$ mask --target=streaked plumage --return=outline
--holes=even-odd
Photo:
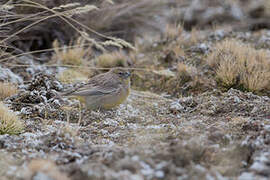
[[[102,74],[96,76],[92,78],[84,85],[74,89],[68,91],[61,94],[61,95],[66,96],[80,96],[85,98],[86,105],[88,109],[96,109],[101,108],[106,109],[110,109],[119,105],[125,101],[129,94],[130,90],[130,77],[129,79],[130,73],[122,68],[112,68],[109,72]]]

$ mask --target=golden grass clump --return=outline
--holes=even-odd
[[[197,43],[200,39],[200,35],[197,30],[196,28],[193,28],[190,33],[184,31],[183,27],[179,25],[173,25],[171,24],[166,26],[165,35],[166,39],[170,41],[172,40],[175,41],[176,44],[181,47],[188,47],[193,45]]]
[[[12,83],[0,82],[0,100],[4,100],[4,99],[17,93],[18,90],[17,87],[13,84]]]
[[[244,44],[236,40],[232,39],[228,39],[223,41],[216,44],[216,49],[208,56],[206,60],[208,64],[215,71],[216,75],[216,79],[219,84],[225,88],[229,88],[233,87],[254,92],[266,91],[270,89],[270,61],[269,54],[264,50],[255,50],[252,46]]]
[[[177,68],[177,77],[179,81],[180,79],[181,84],[183,84],[191,80],[192,80],[192,76],[194,73],[194,68],[191,67],[183,63],[178,63]]]
[[[59,43],[56,39],[53,43],[53,45],[55,52],[55,54],[53,58],[54,59],[62,64],[67,65],[71,65],[78,66],[83,64],[85,60],[85,57],[89,56],[91,54],[91,50],[89,48],[85,48],[84,46],[85,44],[85,40],[82,38],[78,38],[74,43],[70,43],[70,47],[65,46],[62,48],[61,49]]]
[[[170,24],[169,23],[166,27],[165,31],[165,35],[167,39],[176,39],[180,36],[181,36],[184,30],[183,30],[182,26]]]
[[[23,122],[19,120],[18,116],[13,112],[10,111],[4,104],[0,102],[0,134],[19,134],[24,131],[24,126]]]
[[[84,73],[80,71],[73,69],[69,69],[65,70],[59,74],[58,73],[57,78],[63,83],[68,84],[77,82],[86,81],[88,78],[88,76]]]
[[[104,68],[121,67],[127,67],[128,65],[127,58],[124,53],[120,51],[115,51],[117,52],[106,53],[99,56],[96,61],[96,66],[99,67]]]

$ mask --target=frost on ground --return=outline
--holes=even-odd
[[[81,35],[77,43],[73,28],[69,27],[62,19],[62,12],[74,12],[68,9],[59,11],[61,16],[48,16],[33,7],[40,2],[54,10],[46,12],[58,12],[56,8],[69,2],[90,3],[78,1],[41,1],[25,6],[19,1],[15,7],[7,5],[18,2],[5,0],[3,8],[0,7],[1,46],[0,53],[0,80],[15,84],[13,92],[1,97],[4,104],[18,115],[25,125],[23,133],[16,135],[0,135],[0,180],[93,180],[101,179],[110,180],[155,180],[159,179],[178,180],[216,179],[263,180],[270,179],[270,108],[269,53],[270,43],[269,18],[270,3],[266,0],[255,1],[229,0],[225,1],[213,0],[172,1],[166,6],[162,1],[162,8],[158,6],[159,1],[137,1],[115,1],[117,8],[108,1],[104,1],[93,14],[76,15],[75,20],[85,25],[90,23],[88,27],[106,36],[98,40],[92,48],[78,42],[91,38],[86,35],[89,31],[72,21]],[[131,77],[132,91],[126,102],[119,107],[108,111],[87,111],[79,100],[60,97],[58,93],[72,86],[63,83],[82,81],[103,71],[91,69],[94,67],[109,67],[115,65],[122,65],[134,70]],[[108,35],[113,35],[131,40],[137,51],[115,50],[119,48],[107,47],[117,53],[102,53],[96,43],[102,41]],[[144,25],[155,27],[161,34],[147,31]],[[98,55],[104,55],[109,59],[100,64]],[[114,41],[108,40],[104,44],[115,45]],[[43,23],[37,23],[41,17]],[[27,27],[24,31],[15,31]],[[234,64],[237,59],[240,66]],[[69,8],[79,3],[72,3]],[[6,37],[8,41],[1,40]],[[2,92],[9,88],[3,88]]]
[[[91,179],[183,179],[225,179],[229,177],[250,178],[260,178],[269,177],[269,166],[270,158],[269,154],[270,98],[242,92],[232,89],[227,92],[222,92],[215,90],[196,96],[190,96],[177,99],[170,99],[148,92],[142,92],[133,90],[127,101],[118,108],[108,111],[89,111],[79,108],[63,110],[59,107],[66,101],[56,96],[50,96],[46,93],[53,89],[63,87],[51,78],[45,75],[46,82],[33,87],[38,77],[28,86],[23,88],[24,93],[23,98],[35,105],[28,108],[32,111],[27,116],[25,107],[21,107],[16,104],[10,105],[23,115],[26,126],[25,132],[18,136],[0,135],[0,162],[6,167],[0,171],[1,177],[19,179],[26,179],[31,177],[35,179]],[[45,115],[39,118],[31,116],[33,107],[54,109],[50,112],[58,112],[55,116]],[[55,102],[57,98],[60,106],[49,106]],[[38,95],[27,94],[30,89]],[[29,97],[45,96],[37,100]],[[39,165],[40,164],[49,164],[47,168]],[[18,100],[19,94],[12,97]]]

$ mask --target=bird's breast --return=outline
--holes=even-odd
[[[130,91],[129,87],[124,87],[122,88],[115,94],[111,96],[109,97],[111,98],[106,98],[105,102],[103,106],[106,109],[110,109],[119,105],[123,103],[127,98],[130,92]]]

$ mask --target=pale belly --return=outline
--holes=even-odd
[[[116,107],[124,102],[127,98],[129,94],[129,90],[127,90],[117,93],[111,95],[97,96],[86,97],[86,105],[88,109],[100,109],[98,108],[105,109],[110,109]]]

